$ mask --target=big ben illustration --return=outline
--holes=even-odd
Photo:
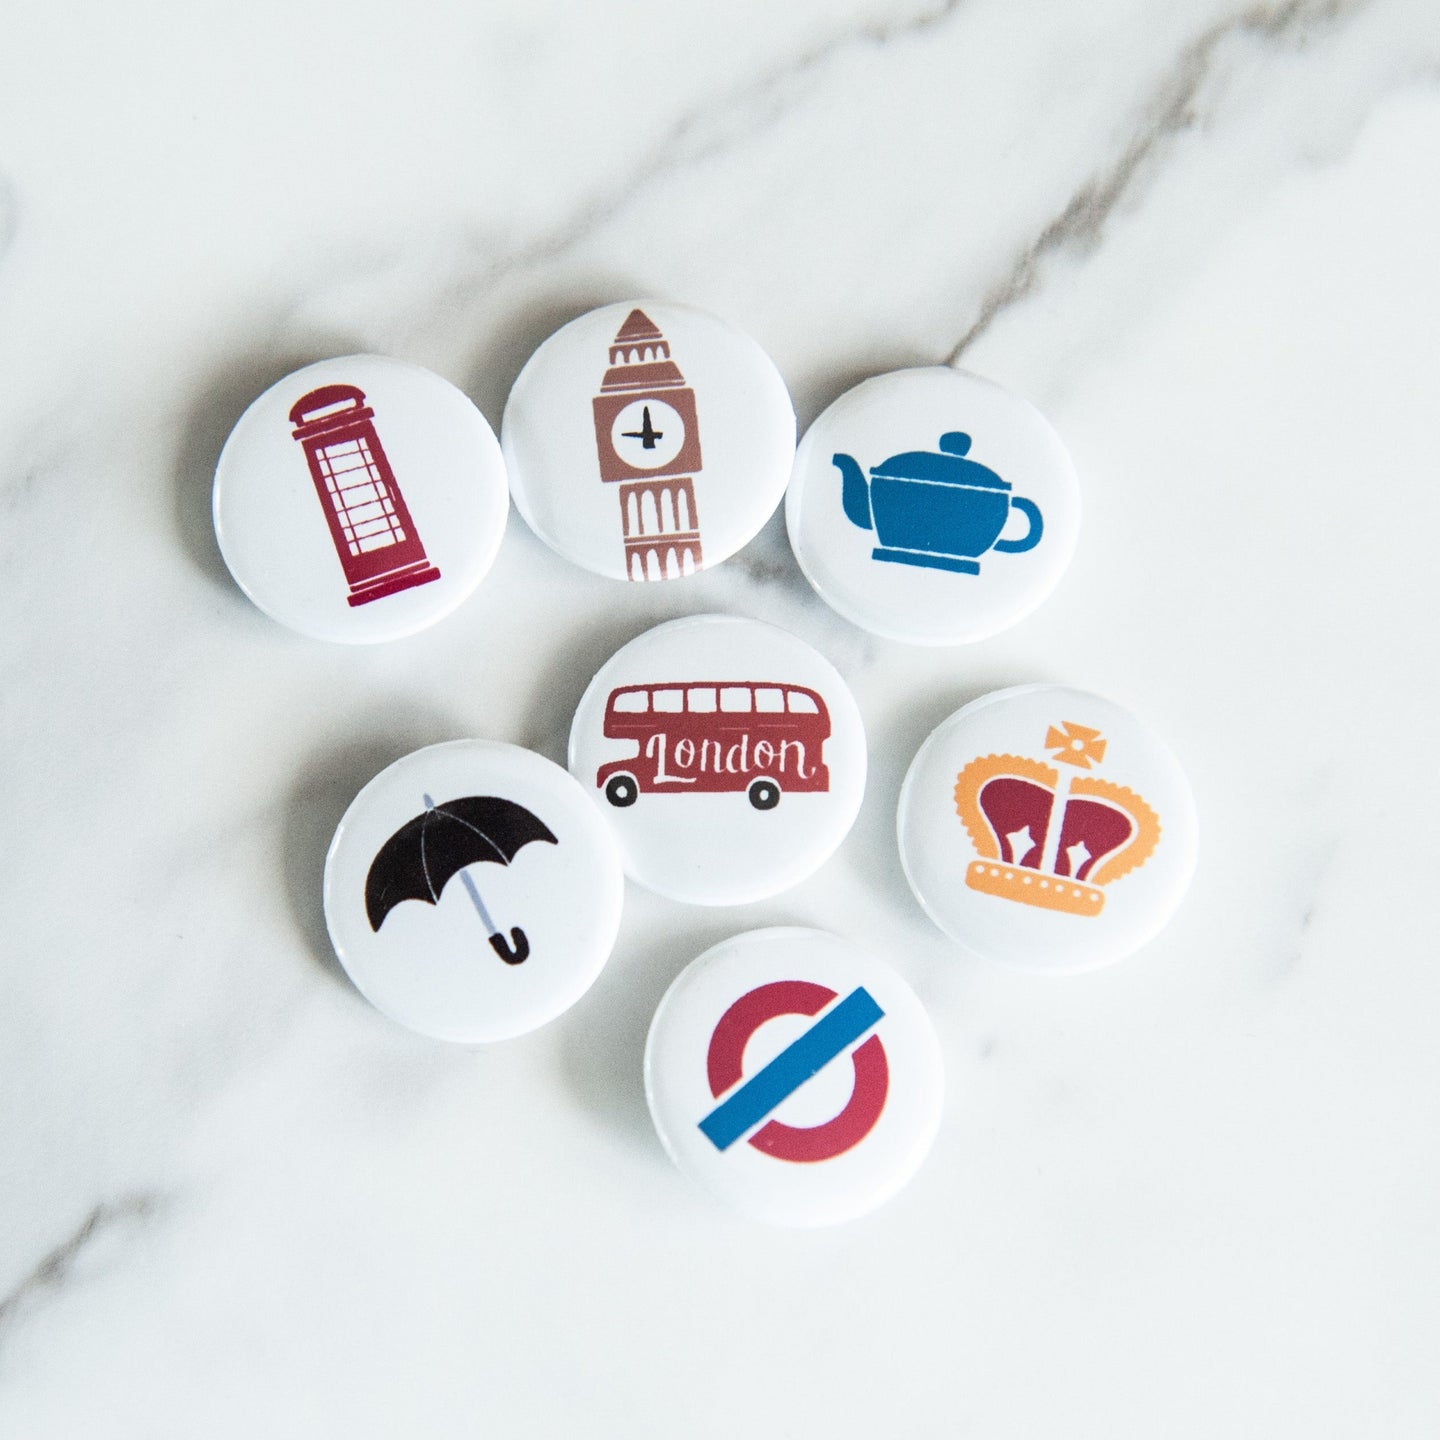
[[[636,580],[674,579],[703,567],[702,551],[693,480],[702,467],[694,394],[672,357],[663,333],[642,310],[633,309],[609,346],[609,366],[593,406],[601,482],[618,484],[627,579]]]

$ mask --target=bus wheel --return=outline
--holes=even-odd
[[[618,773],[611,776],[605,787],[605,794],[610,803],[619,808],[624,808],[634,804],[638,796],[638,786],[636,780],[628,774]]]
[[[748,791],[749,802],[758,810],[769,810],[775,808],[779,803],[781,792],[779,787],[774,781],[762,779],[751,784]]]

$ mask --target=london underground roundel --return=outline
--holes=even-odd
[[[658,894],[698,904],[737,904],[765,898],[802,881],[825,861],[848,833],[862,801],[866,772],[865,736],[858,708],[839,672],[813,648],[781,629],[752,620],[711,615],[664,623],[627,644],[602,667],[580,701],[571,730],[568,768],[604,813],[617,836],[627,875]]]
[[[780,1225],[813,1226],[837,1223],[870,1211],[902,1187],[925,1158],[938,1128],[944,1090],[938,1042],[919,1000],[890,968],[855,946],[823,932],[792,927],[744,933],[714,947],[686,968],[667,992],[652,1023],[645,1055],[645,1088],[657,1132],[677,1165],[728,1204],[751,1217]]]

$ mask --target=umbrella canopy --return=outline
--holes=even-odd
[[[556,837],[534,813],[514,802],[497,796],[466,796],[435,805],[425,796],[427,809],[401,827],[377,852],[368,872],[365,891],[366,912],[373,930],[378,931],[393,907],[411,898],[435,905],[449,881],[468,866],[482,861],[508,866],[522,847],[535,840],[558,845]]]

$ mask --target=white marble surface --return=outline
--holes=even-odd
[[[1440,968],[1434,930],[1440,491],[1440,11],[1431,0],[1320,3],[991,0],[703,5],[631,3],[112,5],[60,0],[0,14],[0,792],[5,819],[0,1031],[0,1433],[8,1437],[507,1436],[1435,1437],[1440,1425]],[[872,641],[821,607],[795,570],[779,518],[732,563],[683,585],[625,588],[566,567],[512,519],[495,572],[457,616],[415,640],[357,653],[291,637],[250,607],[226,576],[209,530],[209,473],[227,428],[262,385],[304,360],[364,347],[424,362],[466,387],[493,421],[529,349],[579,309],[636,294],[668,295],[728,315],[771,349],[806,420],[863,374],[952,357],[1035,398],[1072,446],[1086,488],[1087,522],[1072,572],[1032,620],[982,646],[931,653]],[[414,745],[474,733],[561,753],[571,708],[598,662],[656,619],[710,609],[772,618],[807,638],[850,674],[871,733],[873,780],[852,838],[811,882],[769,904],[704,913],[630,891],[618,952],[587,1000],[538,1035],[474,1053],[419,1041],[369,1011],[328,960],[317,886],[328,833],[363,780]],[[945,1126],[930,1163],[887,1210],[828,1234],[772,1233],[726,1217],[668,1166],[644,1113],[638,1057],[648,1017],[670,977],[715,938],[769,921],[822,923],[888,954],[933,1009],[950,1075]],[[1188,763],[1204,823],[1201,874],[1178,920],[1131,963],[1072,980],[1015,975],[965,958],[932,931],[902,883],[891,828],[905,762],[938,719],[983,690],[1035,678],[1092,687],[1146,715]]]

